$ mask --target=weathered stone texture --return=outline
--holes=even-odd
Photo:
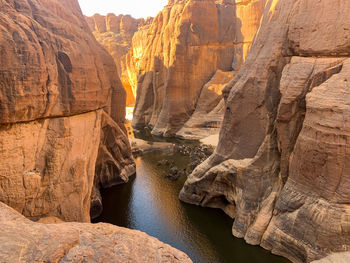
[[[220,208],[235,219],[233,230],[234,235],[245,239],[248,243],[259,244],[275,253],[289,258],[294,262],[311,262],[336,252],[348,251],[350,244],[349,181],[350,183],[349,160],[348,117],[350,113],[348,76],[349,70],[350,33],[347,29],[350,25],[348,14],[350,3],[346,1],[312,0],[272,0],[267,1],[262,22],[247,59],[236,77],[223,91],[226,104],[226,112],[221,130],[219,144],[214,155],[196,169],[188,179],[180,195],[181,200],[200,205]]]
[[[97,42],[91,33],[78,4],[76,0],[48,1],[0,1],[0,153],[1,157],[0,168],[0,200],[10,205],[20,212],[29,217],[55,216],[66,221],[89,221],[90,199],[95,173],[95,167],[97,156],[101,167],[108,162],[111,172],[103,179],[104,185],[110,185],[121,177],[123,181],[135,171],[130,147],[123,129],[125,114],[125,92],[117,75],[116,67],[112,58]],[[115,150],[107,159],[101,149],[107,139]],[[116,128],[104,125],[107,116]]]
[[[225,111],[225,103],[222,95],[222,91],[225,86],[232,80],[234,75],[233,72],[225,72],[218,70],[210,81],[204,85],[200,93],[195,110],[191,117],[184,125],[176,134],[178,136],[187,139],[199,139],[204,138],[211,135],[218,134],[221,126]]]
[[[112,262],[120,263],[129,262],[141,263],[150,262],[188,263],[192,262],[187,255],[139,231],[131,230],[107,224],[94,224],[70,223],[48,224],[35,223],[25,218],[12,209],[0,202],[0,240],[1,244],[0,249],[0,262],[6,263],[21,262]]]
[[[206,1],[189,0],[187,1],[171,1],[158,15],[147,29],[142,29],[142,33],[134,37],[133,48],[129,51],[133,54],[142,53],[142,57],[134,55],[134,59],[127,55],[126,70],[129,74],[131,83],[135,86],[135,74],[138,78],[137,87],[137,99],[134,113],[133,126],[142,127],[149,125],[153,127],[153,134],[168,136],[175,135],[191,117],[195,110],[202,88],[214,75],[217,70],[226,71],[238,70],[243,62],[259,24],[265,0],[243,2],[206,0]],[[136,41],[136,37],[144,37],[143,41]],[[243,27],[247,15],[247,22]]]
[[[1,128],[0,135],[0,175],[0,199],[23,214],[28,217],[55,216],[67,221],[89,221],[90,197],[95,171],[95,165],[100,137],[101,121],[101,112],[92,112],[75,116],[40,120],[24,124],[14,124]]]

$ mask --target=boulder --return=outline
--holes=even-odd
[[[0,250],[0,262],[6,263],[19,262],[112,262],[120,263],[129,262],[151,262],[188,263],[192,262],[188,256],[174,248],[161,242],[155,238],[149,236],[139,231],[131,230],[107,224],[61,223],[45,224],[32,222],[2,203],[0,203],[0,239],[1,243]]]

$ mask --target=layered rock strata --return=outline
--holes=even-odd
[[[113,59],[95,40],[82,14],[77,1],[73,0],[51,1],[0,1],[0,159],[0,200],[28,217],[35,218],[46,216],[54,216],[67,221],[89,221],[90,199],[94,181],[96,160],[98,160],[97,185],[109,185],[113,182],[119,182],[121,177],[125,182],[127,177],[134,173],[134,162],[126,136],[123,131],[125,111],[125,92],[117,76],[116,69]],[[103,174],[108,178],[100,177],[100,170],[111,172]]]
[[[153,127],[152,133],[158,135],[171,136],[176,134],[190,118],[194,112],[203,87],[214,75],[217,70],[226,71],[234,71],[239,69],[246,56],[252,40],[259,24],[265,1],[221,1],[209,0],[203,1],[190,0],[186,1],[171,1],[157,16],[149,27],[138,35],[134,36],[133,46],[130,52],[126,57],[126,71],[130,77],[130,84],[135,86],[135,74],[137,78],[137,99],[134,113],[133,126],[142,127],[149,125]],[[142,56],[135,55],[131,54],[142,54]],[[142,36],[142,40],[137,40]]]
[[[269,0],[266,4],[261,26],[245,63],[235,78],[223,91],[226,104],[226,111],[220,134],[219,144],[214,154],[196,169],[188,179],[180,194],[180,199],[190,203],[222,209],[234,219],[233,230],[235,236],[243,238],[250,244],[259,244],[276,254],[282,255],[295,262],[309,262],[320,259],[334,252],[341,252],[350,250],[349,233],[350,229],[349,190],[349,132],[348,117],[350,113],[348,79],[350,67],[350,23],[348,16],[350,5],[347,1],[309,0]]]
[[[117,16],[113,14],[107,14],[106,16],[102,16],[96,13],[93,17],[85,17],[88,23],[90,28],[98,42],[103,45],[108,52],[112,55],[117,66],[119,77],[121,77],[122,73],[122,67],[121,62],[123,57],[129,50],[131,46],[132,40],[133,35],[138,29],[146,23],[144,19],[135,19],[128,15],[121,15]],[[135,103],[135,95],[128,82],[124,82],[123,85],[127,92],[127,99],[126,106],[133,106]]]
[[[139,231],[125,229],[107,224],[90,224],[74,223],[46,224],[35,223],[25,218],[12,209],[0,202],[0,229],[1,227],[0,239],[2,244],[0,247],[0,262],[6,263],[19,262],[113,262],[121,263],[126,262],[151,262],[188,263],[192,262],[185,254]],[[48,222],[56,220],[49,219]]]

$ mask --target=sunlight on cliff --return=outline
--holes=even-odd
[[[126,120],[131,121],[132,121],[133,117],[134,107],[126,107]]]

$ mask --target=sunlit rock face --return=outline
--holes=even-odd
[[[134,34],[130,42],[130,46],[128,51],[125,55],[121,60],[121,79],[124,86],[126,90],[131,89],[132,93],[133,93],[135,98],[137,94],[137,86],[141,63],[145,56],[145,51],[149,41],[148,38],[151,37],[148,32],[154,18],[149,18],[139,25],[138,30]]]
[[[111,54],[117,67],[120,78],[122,74],[122,64],[121,66],[122,57],[127,53],[131,46],[133,36],[140,26],[142,26],[146,23],[144,19],[135,19],[128,15],[121,15],[117,16],[113,14],[108,14],[107,16],[103,16],[96,14],[91,17],[85,17],[93,34],[99,43],[103,45],[107,51]],[[123,82],[123,85],[127,93],[127,99],[126,106],[133,106],[135,103],[135,95],[131,87],[128,82]]]
[[[153,134],[168,136],[175,135],[191,117],[195,110],[204,85],[212,79],[218,70],[226,72],[237,71],[246,57],[252,40],[259,25],[265,1],[219,1],[209,0],[203,1],[190,0],[186,1],[171,1],[157,16],[149,26],[143,28],[134,35],[132,49],[126,57],[126,69],[131,85],[137,86],[137,99],[134,113],[133,126],[142,127],[149,125],[153,127]],[[216,83],[223,86],[228,81],[223,77],[224,82]]]
[[[4,1],[0,0],[0,160],[0,200],[27,216],[33,218],[45,216],[54,216],[67,221],[90,221],[90,196],[94,181],[97,158],[102,167],[109,166],[108,181],[115,182],[122,178],[126,180],[126,170],[120,166],[130,167],[134,165],[131,151],[124,133],[125,99],[126,95],[117,75],[116,67],[112,58],[95,40],[83,16],[76,0],[20,1]],[[100,180],[95,180],[96,185],[101,185]],[[106,146],[105,142],[115,142]],[[106,114],[110,120],[106,123]],[[133,173],[128,167],[129,175]]]
[[[56,224],[49,224],[35,223],[27,219],[14,210],[0,202],[0,237],[3,242],[0,247],[0,262],[102,262],[114,262],[118,263],[129,262],[158,262],[181,263],[190,263],[192,262],[187,255],[161,242],[155,238],[147,236],[146,234],[139,231],[131,230],[107,224],[57,223],[58,219],[41,220],[41,222],[52,222]]]
[[[180,194],[180,199],[190,203],[222,209],[234,219],[233,234],[238,237],[244,238],[248,243],[261,245],[272,252],[289,258],[294,262],[309,262],[320,259],[334,252],[346,251],[350,249],[350,203],[349,128],[348,119],[350,115],[348,77],[350,73],[350,21],[348,17],[350,9],[350,1],[311,0],[273,0],[267,1],[261,25],[246,61],[235,78],[223,91],[226,104],[226,111],[220,134],[219,144],[214,154],[191,174]]]

